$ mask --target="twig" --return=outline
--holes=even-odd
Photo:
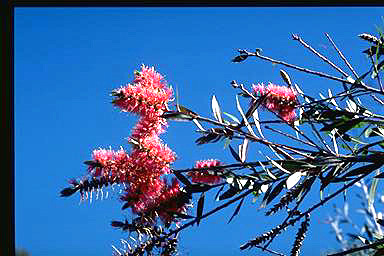
[[[343,75],[343,76],[348,77],[348,74],[343,71],[342,69],[337,66],[332,62],[318,52],[309,45],[299,36],[295,34],[292,34],[293,41],[294,40],[296,40],[300,42],[304,47],[308,49],[316,55],[339,72]]]
[[[195,118],[198,119],[196,120],[208,122],[219,126],[224,127],[233,132],[236,132],[242,135],[250,140],[269,146],[271,146],[284,149],[289,150],[297,154],[301,155],[305,157],[311,157],[306,154],[302,152],[311,153],[315,153],[317,152],[311,150],[294,147],[271,142],[269,141],[256,136],[254,136],[248,133],[243,131],[238,128],[231,125],[229,125],[207,118],[199,116]]]
[[[277,229],[276,228],[275,233],[280,232],[284,229],[290,225],[292,225],[303,217],[310,213],[327,202],[346,190],[348,188],[352,186],[359,181],[371,173],[372,172],[367,172],[362,175],[344,186],[332,194],[322,200],[318,203],[309,208],[308,210],[298,215],[296,218],[292,219],[283,225],[279,225]],[[253,240],[249,241],[240,247],[243,250],[253,246]],[[382,165],[378,164],[378,168]]]
[[[304,199],[309,192],[311,190],[309,189],[305,191],[305,192],[301,197],[299,201],[297,202],[295,207],[290,211],[288,215],[282,223],[281,226],[285,226],[293,215],[297,210]],[[270,239],[267,243],[263,248],[265,248],[266,249],[272,242],[277,235],[277,233],[275,233]]]
[[[384,243],[384,239],[381,239],[376,242],[356,248],[352,248],[352,249],[337,253],[333,254],[329,254],[326,256],[341,256],[348,255],[348,254],[363,250],[368,249],[370,249],[380,245],[383,245]]]
[[[293,140],[298,141],[302,143],[306,144],[310,146],[318,148],[318,146],[314,144],[297,138],[291,135],[275,129],[271,127],[267,126],[265,126],[265,128],[280,134],[285,136]]]
[[[162,238],[164,239],[171,236],[171,235],[176,234],[182,230],[194,224],[199,220],[200,221],[205,218],[228,206],[237,201],[245,197],[254,191],[250,189],[249,190],[238,196],[221,205],[210,211],[202,215],[199,219],[197,218],[183,225],[176,229],[171,231],[164,237]]]
[[[382,84],[381,81],[380,77],[379,72],[376,65],[375,64],[372,56],[370,54],[369,56],[371,61],[374,68],[374,70],[376,73],[376,77],[379,85],[382,92],[384,92],[384,89]]]
[[[384,105],[384,102],[377,97],[377,96],[373,94],[369,95],[377,102],[381,104],[382,105]]]
[[[356,79],[358,78],[358,74],[355,72],[353,68],[348,61],[344,56],[340,50],[338,48],[331,38],[328,34],[329,33],[325,33],[326,36],[333,46],[338,53],[339,55],[351,71],[354,75],[356,78]]]
[[[254,52],[256,53],[245,51],[247,50],[239,50],[240,54],[245,54],[249,56],[254,56],[267,61],[277,64],[283,65],[287,67],[295,69],[300,71],[318,76],[329,79],[349,84],[354,84],[354,82],[350,81],[337,77],[326,74],[321,72],[315,71],[305,68],[300,67],[292,64],[277,60],[261,55],[259,52]],[[360,84],[360,86],[367,90],[375,93],[384,94],[382,91],[364,84]]]
[[[270,253],[276,255],[281,256],[285,256],[285,254],[280,253],[269,249],[267,248],[263,248],[262,246],[258,246],[258,245],[254,247],[261,249],[262,249],[262,250]]]

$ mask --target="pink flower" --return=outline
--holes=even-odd
[[[266,88],[263,84],[253,85],[253,89],[255,93],[266,97],[262,105],[269,110],[277,114],[285,121],[290,123],[294,121],[296,116],[295,111],[297,104],[297,96],[295,92],[291,88],[284,86],[279,86],[269,83]]]
[[[200,171],[194,171],[188,172],[188,176],[190,176],[192,181],[192,182],[210,184],[218,184],[222,179],[221,177],[217,175],[212,171],[207,170],[204,170]],[[211,159],[212,160],[207,160],[197,161],[195,167],[196,168],[208,168],[222,165],[220,161]]]
[[[104,176],[117,176],[121,177],[121,171],[126,169],[126,164],[129,158],[128,154],[121,148],[120,150],[115,152],[109,148],[109,150],[103,149],[94,150],[92,153],[93,162],[90,163],[88,169],[93,177],[97,177],[101,175]]]
[[[131,186],[121,198],[121,200],[126,202],[123,208],[131,207],[133,213],[146,216],[155,219],[157,215],[165,223],[170,223],[174,218],[172,213],[183,213],[187,210],[186,204],[190,199],[181,191],[180,186],[177,180],[173,179],[171,184],[167,184],[166,180],[159,179],[153,180],[154,184],[145,183],[135,184],[139,186]]]
[[[163,222],[170,223],[173,219],[173,215],[169,212],[183,212],[186,208],[185,192],[181,192],[179,183],[174,179],[170,185],[161,176],[171,173],[170,166],[176,159],[175,153],[160,139],[159,135],[164,132],[167,125],[166,119],[161,117],[168,108],[167,104],[172,98],[172,90],[167,85],[162,76],[153,69],[143,65],[140,71],[135,72],[135,77],[133,84],[129,84],[113,91],[112,95],[116,97],[113,101],[114,105],[119,107],[124,111],[139,114],[139,120],[134,128],[130,137],[134,141],[130,155],[122,149],[116,151],[101,149],[92,151],[92,161],[87,161],[90,174],[95,177],[102,175],[106,178],[117,178],[118,182],[123,182],[127,187],[121,199],[124,203],[123,209],[130,208],[134,214],[150,216],[154,220],[158,215]]]
[[[162,115],[165,110],[167,110],[167,103],[171,100],[173,92],[163,79],[163,76],[156,72],[153,67],[150,68],[143,65],[141,71],[135,72],[135,78],[133,84],[129,84],[113,91],[112,95],[118,97],[113,100],[113,104],[121,108],[123,111],[135,113],[144,116],[151,114],[157,114],[158,116]]]

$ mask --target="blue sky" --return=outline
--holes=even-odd
[[[203,115],[211,117],[210,100],[214,93],[224,111],[236,114],[234,91],[229,81],[236,80],[245,84],[264,82],[282,83],[278,67],[254,58],[239,64],[229,62],[240,49],[262,48],[265,55],[336,75],[335,72],[291,39],[291,33],[297,33],[314,47],[337,63],[342,64],[324,35],[328,32],[360,74],[366,71],[368,60],[360,53],[368,45],[356,37],[363,32],[376,34],[375,25],[383,26],[384,9],[359,7],[343,8],[292,8],[16,8],[14,21],[15,107],[15,196],[16,246],[26,248],[34,256],[57,255],[111,255],[111,244],[120,247],[119,239],[127,235],[110,227],[110,220],[120,220],[129,215],[121,210],[117,192],[109,191],[112,198],[79,204],[79,197],[59,198],[59,191],[66,186],[68,178],[76,178],[86,174],[86,167],[82,162],[90,159],[92,150],[100,147],[118,149],[121,145],[128,149],[126,140],[137,119],[120,111],[111,105],[110,91],[132,80],[134,71],[143,63],[155,67],[179,93],[181,104]],[[239,252],[239,245],[251,238],[274,227],[281,218],[265,218],[258,204],[252,204],[250,197],[237,218],[230,224],[226,224],[235,206],[230,207],[182,233],[181,255],[248,255],[250,252]],[[229,164],[233,161],[222,143],[197,147],[194,142],[198,137],[192,124],[171,122],[163,139],[178,155],[174,168],[191,168],[196,160],[217,158]],[[311,228],[303,247],[303,255],[319,255],[329,249],[338,247],[330,228],[323,223],[333,207],[327,207],[312,215]],[[293,80],[309,94],[316,95],[329,87],[336,90],[338,85],[322,79],[287,70]],[[289,254],[295,229],[275,241],[272,248]],[[259,146],[252,146],[252,159],[262,159]],[[206,208],[217,205],[211,196]],[[252,253],[257,256],[260,252],[256,248]]]

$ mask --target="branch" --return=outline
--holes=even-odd
[[[326,74],[321,72],[315,71],[297,66],[292,64],[277,60],[261,55],[259,51],[254,53],[253,52],[249,52],[245,50],[239,50],[240,54],[245,54],[245,56],[254,56],[267,61],[277,64],[283,65],[287,67],[295,69],[306,73],[311,74],[325,78],[337,81],[348,84],[354,84],[354,82]],[[361,87],[371,92],[378,93],[384,95],[384,92],[375,88],[368,86],[364,84],[359,84]]]
[[[384,245],[384,239],[381,239],[371,244],[355,248],[341,252],[333,254],[329,254],[326,256],[341,256],[348,255],[348,254],[363,250],[368,249],[370,249],[380,245]]]
[[[332,62],[318,52],[309,45],[299,36],[295,34],[292,34],[293,41],[294,40],[296,40],[300,42],[304,47],[308,49],[324,61],[335,69],[343,75],[343,76],[348,77],[348,74],[343,71],[342,69],[337,66]]]
[[[335,49],[338,53],[339,55],[351,71],[354,75],[356,78],[357,80],[358,76],[356,72],[355,72],[353,68],[348,61],[344,56],[340,50],[338,48],[331,38],[328,34],[329,33],[325,33],[325,34],[328,39],[332,44]]]

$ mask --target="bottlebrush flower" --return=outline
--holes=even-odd
[[[126,164],[129,158],[128,154],[127,154],[122,147],[119,151],[114,151],[110,149],[109,150],[103,149],[93,150],[92,155],[93,161],[86,161],[86,164],[89,164],[88,169],[92,176],[97,177],[101,175],[104,176],[109,176],[109,175],[122,177],[120,171],[126,169]]]
[[[295,109],[297,105],[297,96],[295,92],[291,88],[284,86],[280,86],[270,83],[265,88],[264,84],[253,85],[254,94],[255,93],[266,97],[262,104],[266,108],[271,111],[277,114],[285,121],[291,123],[293,122],[296,116]]]
[[[194,171],[188,172],[188,176],[190,176],[192,181],[193,182],[198,183],[213,184],[217,184],[221,181],[221,177],[217,175],[216,175],[211,171],[207,170],[204,170],[200,171]],[[211,159],[212,160],[207,160],[197,161],[195,167],[196,168],[203,168],[219,166],[222,164],[219,160],[215,160]]]
[[[184,213],[187,208],[187,204],[190,198],[181,189],[179,183],[176,179],[173,179],[171,184],[167,184],[166,180],[156,179],[154,184],[141,183],[137,186],[131,186],[121,198],[121,200],[125,201],[123,208],[131,207],[133,212],[133,213],[144,216],[149,217],[154,220],[158,215],[164,223],[170,223],[174,218],[172,213]]]
[[[163,80],[163,76],[156,72],[153,67],[150,68],[143,65],[142,64],[141,71],[135,72],[135,78],[133,84],[129,84],[113,91],[112,95],[118,97],[113,100],[113,104],[119,107],[124,111],[129,112],[136,113],[144,116],[148,114],[152,114],[158,112],[158,116],[162,115],[165,110],[167,110],[167,103],[171,100],[173,92],[171,88],[167,86],[166,82]]]

